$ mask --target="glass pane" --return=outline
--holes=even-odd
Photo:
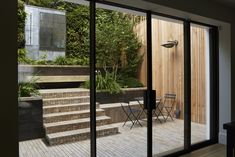
[[[156,90],[156,110],[153,111],[153,151],[157,156],[161,156],[178,151],[183,149],[184,143],[184,43],[183,24],[179,21],[153,16],[152,21],[152,55],[153,77],[153,89]]]
[[[209,127],[210,107],[209,109],[210,101],[210,85],[210,80],[209,76],[210,72],[209,65],[210,67],[209,58],[209,35],[208,28],[203,27],[195,25],[191,26],[191,125],[192,129],[191,130],[191,143],[193,144],[204,141],[209,139]]]
[[[48,13],[40,12],[40,31],[39,29],[40,35],[39,34],[40,42],[39,40],[40,44],[39,50],[49,51],[64,51],[65,49],[66,27],[65,18],[65,12],[64,15],[56,14],[55,13],[55,12]]]
[[[128,157],[132,156],[139,157],[147,156],[147,123],[145,110],[142,109],[143,105],[143,92],[146,88],[146,60],[143,59],[146,58],[146,19],[144,14],[124,9],[102,5],[97,5],[97,12],[96,17],[97,21],[96,30],[96,52],[97,50],[96,58],[97,74],[96,72],[97,86],[97,108],[96,113],[97,117],[97,156],[102,157],[114,156],[119,157]]]
[[[22,5],[21,12],[25,9],[26,15],[25,27],[24,20],[18,22],[24,26],[18,30],[25,40],[25,45],[18,48],[18,62],[19,108],[19,156],[22,157],[67,157],[77,156],[80,157],[90,157],[90,106],[89,87],[84,86],[84,83],[88,81],[89,77],[89,16],[89,2],[80,0],[81,4],[77,4],[60,1],[30,1],[28,5]]]

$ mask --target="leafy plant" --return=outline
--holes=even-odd
[[[122,88],[130,88],[143,87],[143,85],[138,79],[131,77],[127,77],[125,78],[119,78],[119,80],[117,81],[120,85]]]
[[[117,94],[121,92],[121,88],[118,82],[116,81],[114,73],[109,73],[109,72],[104,75],[101,74],[101,72],[98,72],[96,76],[96,90],[107,91],[111,94]],[[84,83],[83,87],[88,88],[90,88],[90,82],[89,80]]]
[[[84,59],[72,56],[68,57],[60,56],[56,58],[53,62],[53,64],[60,65],[87,65],[89,62],[90,61],[86,58],[84,58]]]
[[[21,63],[26,64],[34,64],[35,62],[35,61],[31,59],[26,56],[26,50],[24,49],[18,49],[18,63],[19,63],[23,64]]]
[[[46,65],[50,62],[46,59],[47,57],[47,55],[45,54],[41,56],[40,55],[39,60],[35,60],[35,64],[44,65]]]
[[[17,29],[18,27],[17,39],[18,47],[19,49],[24,48],[25,44],[24,30],[25,24],[26,14],[24,10],[24,2],[22,0],[18,0],[18,4],[17,17]]]
[[[67,65],[68,63],[65,57],[61,56],[60,56],[56,58],[54,62],[55,64],[60,65]]]
[[[20,97],[24,97],[35,96],[39,95],[38,86],[36,83],[37,80],[34,75],[28,82],[22,82],[18,84],[18,96]]]

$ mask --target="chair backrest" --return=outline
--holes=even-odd
[[[173,107],[176,99],[176,94],[166,93],[164,96],[164,105],[167,105]]]

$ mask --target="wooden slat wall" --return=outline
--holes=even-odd
[[[183,118],[184,100],[184,67],[183,60],[184,62],[183,54],[184,56],[183,33],[183,25],[180,23],[176,23],[155,19],[153,19],[152,32],[152,42],[153,64],[153,89],[155,89],[157,93],[157,97],[162,97],[166,93],[175,93],[177,96],[176,106],[180,107],[181,113],[181,118]],[[191,51],[192,59],[192,121],[201,123],[205,123],[205,34],[205,29],[196,27],[192,27],[192,53]],[[142,21],[141,23],[136,26],[135,30],[140,40],[142,41],[143,45],[140,51],[141,54],[144,54],[144,60],[140,68],[139,74],[139,78],[146,87],[146,68],[147,64],[146,57],[146,21]],[[177,40],[179,43],[177,47],[169,48],[165,48],[160,45],[164,43],[169,40]]]
[[[206,30],[202,28],[196,27],[191,27],[191,43],[192,47],[191,52],[191,67],[192,65],[191,72],[191,87],[192,85],[191,94],[192,101],[191,105],[192,111],[191,117],[192,115],[192,120],[196,122],[205,123],[206,111],[206,105],[205,107],[206,101],[206,83],[205,85],[206,77],[206,51],[205,38],[206,34]]]

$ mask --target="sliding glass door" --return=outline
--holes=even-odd
[[[91,44],[91,57],[90,61],[91,69],[90,89],[91,93],[91,156],[164,156],[173,155],[177,156],[217,141],[217,128],[216,124],[217,120],[217,88],[218,84],[217,67],[217,36],[216,27],[187,20],[175,17],[113,3],[99,2],[90,1],[91,19],[90,17],[91,34],[90,38]]]
[[[210,139],[210,59],[209,53],[210,55],[209,46],[210,48],[209,41],[209,28],[198,25],[191,25],[191,143],[193,144],[204,141]]]
[[[165,18],[158,16],[152,16],[152,67],[153,89],[156,90],[156,110],[153,110],[154,115],[153,116],[153,154],[156,154],[157,156],[161,156],[184,149],[184,38],[183,25],[182,21]]]
[[[177,155],[182,154],[217,141],[217,125],[218,73],[217,42],[218,34],[216,27],[171,16],[155,13],[147,10],[143,10],[113,3],[90,1],[90,80],[89,84],[90,90],[90,103],[91,151],[91,156],[158,156]]]
[[[218,108],[218,34],[217,27],[155,12],[105,1],[91,0],[66,0],[62,1],[50,0],[46,2],[38,1],[23,1],[19,0],[19,12],[22,16],[20,21],[18,49],[19,120],[20,156],[43,156],[47,154],[55,156],[129,157],[164,156],[170,155],[177,156],[203,146],[217,142],[218,138],[217,116]],[[39,94],[42,96],[31,99]]]
[[[97,4],[96,7],[96,58],[95,57],[96,64],[96,132],[97,142],[96,146],[97,152],[97,156],[101,157],[108,156],[128,157],[135,156],[146,156],[147,150],[147,112],[143,108],[143,93],[146,89],[146,66],[147,60],[143,61],[143,58],[146,54],[146,43],[141,43],[146,41],[146,17],[145,13],[102,4]]]

